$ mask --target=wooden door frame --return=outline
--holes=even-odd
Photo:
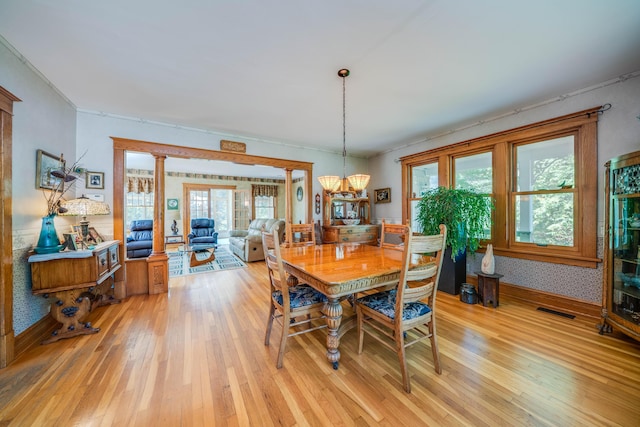
[[[13,326],[13,254],[12,231],[12,127],[13,103],[22,101],[0,85],[0,195],[0,209],[2,213],[0,220],[0,258],[2,262],[0,272],[0,368],[5,368],[15,359],[15,332]]]
[[[227,161],[247,165],[262,165],[285,169],[285,185],[287,196],[285,200],[285,221],[289,223],[292,221],[291,205],[292,185],[292,170],[303,170],[306,187],[306,223],[312,222],[312,201],[312,187],[313,163],[300,161],[251,155],[241,153],[221,151],[174,145],[116,137],[112,136],[114,155],[113,206],[114,239],[125,242],[124,209],[124,184],[126,179],[125,156],[127,151],[151,154],[156,157],[173,157]],[[116,271],[116,296],[122,297],[124,292],[124,284],[126,269],[126,265],[124,271]],[[154,227],[154,242],[158,240],[155,235],[164,236],[164,221],[160,221],[158,227]],[[164,182],[164,176],[158,176],[158,170],[154,170],[154,182]],[[124,255],[125,245],[121,245],[121,259],[125,259]],[[164,207],[164,203],[158,205]]]
[[[234,185],[209,184],[189,183],[183,183],[183,200],[182,202],[184,207],[183,229],[185,233],[184,237],[186,242],[186,237],[191,231],[189,217],[190,219],[190,193],[192,190],[197,191],[208,190],[210,196],[211,193],[210,189],[218,189],[234,191],[238,188]],[[211,202],[209,199],[209,209],[211,206]]]

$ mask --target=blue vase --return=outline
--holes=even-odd
[[[56,253],[63,249],[64,245],[60,244],[59,238],[55,229],[54,220],[55,215],[49,215],[42,218],[42,223],[41,230],[37,245],[34,249],[35,252],[39,254]]]

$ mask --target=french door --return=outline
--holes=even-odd
[[[187,211],[185,215],[187,222],[185,230],[190,230],[190,223],[191,219],[200,218],[210,218],[215,220],[215,229],[219,234],[219,238],[224,238],[229,236],[229,232],[233,227],[233,213],[234,207],[233,200],[234,186],[213,185],[201,184],[186,184],[184,189]]]
[[[200,184],[185,184],[184,190],[187,210],[186,215],[187,224],[185,229],[190,231],[190,220],[196,218],[211,218],[215,220],[215,228],[220,239],[229,237],[229,231],[233,229],[248,229],[250,220],[251,206],[249,190],[237,190],[235,186]]]

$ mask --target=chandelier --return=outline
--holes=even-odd
[[[334,192],[349,192],[349,184],[353,189],[354,191],[359,192],[365,189],[370,179],[370,175],[360,174],[356,174],[346,177],[346,113],[345,90],[345,79],[351,72],[347,69],[340,69],[338,72],[338,76],[342,77],[343,111],[343,176],[342,181],[339,176],[331,175],[317,177],[320,183],[325,191]]]

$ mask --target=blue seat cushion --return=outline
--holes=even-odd
[[[289,287],[290,303],[291,308],[298,308],[322,302],[323,303],[327,302],[326,296],[307,285],[296,285],[298,286]],[[282,293],[280,290],[273,292],[272,297],[276,300],[279,305],[283,306],[283,298]]]
[[[368,307],[390,318],[391,320],[395,319],[396,290],[391,290],[365,296],[357,300],[358,303]],[[425,303],[417,301],[419,302],[413,302],[405,303],[403,310],[403,320],[410,320],[422,316],[431,312],[431,308]]]

